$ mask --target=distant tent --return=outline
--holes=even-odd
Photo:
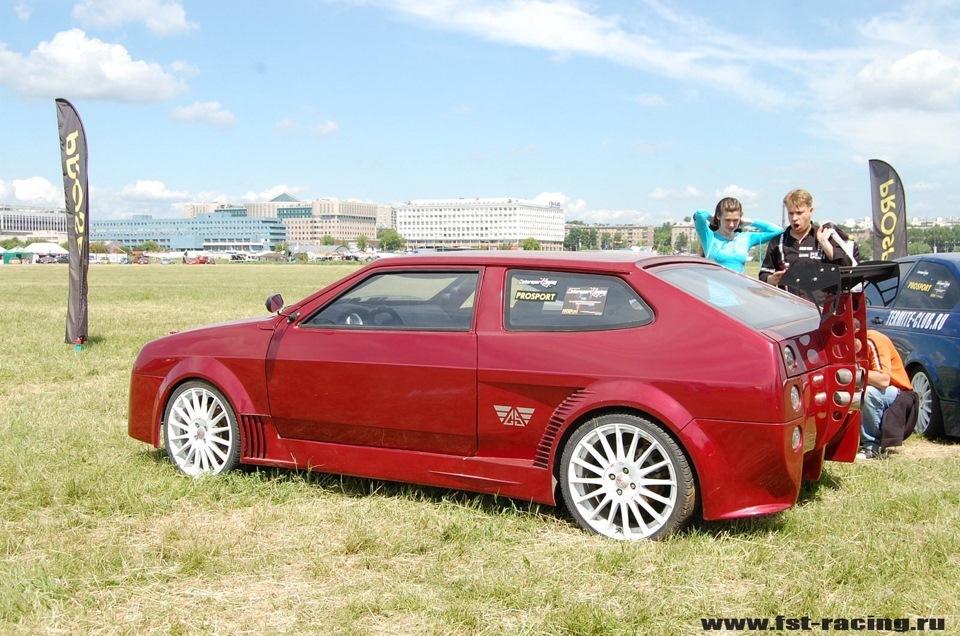
[[[32,243],[23,248],[25,250],[37,254],[62,255],[69,254],[69,251],[57,244],[48,242],[40,242],[36,243]]]
[[[13,262],[21,263],[25,261],[32,263],[34,255],[33,253],[24,249],[15,248],[2,253],[2,259],[4,264],[9,264]]]

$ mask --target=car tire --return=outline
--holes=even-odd
[[[943,436],[943,424],[938,395],[928,373],[921,367],[916,367],[911,372],[910,379],[918,398],[918,414],[917,421],[914,431],[931,439]]]
[[[223,473],[238,467],[240,458],[240,440],[239,429],[234,411],[221,392],[206,382],[190,381],[178,387],[173,393],[167,403],[162,424],[167,455],[177,468],[186,475],[194,476]]]
[[[619,540],[656,539],[663,537],[683,526],[693,514],[696,501],[696,486],[690,464],[677,442],[661,428],[647,419],[629,414],[606,414],[590,420],[577,429],[566,443],[561,459],[560,477],[561,491],[565,505],[580,526],[588,531]]]

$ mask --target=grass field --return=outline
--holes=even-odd
[[[345,265],[92,266],[89,274],[90,341],[79,354],[63,342],[68,272],[64,265],[0,266],[0,551],[0,634],[519,634],[540,635],[701,634],[701,617],[944,618],[947,633],[960,633],[960,446],[910,438],[900,454],[883,462],[828,465],[821,483],[805,486],[797,507],[772,517],[726,523],[698,523],[666,541],[623,544],[584,533],[558,510],[485,496],[291,471],[253,470],[197,480],[179,476],[163,455],[126,436],[128,371],[142,343],[173,330],[265,312],[262,300],[274,291],[293,301],[353,269]]]

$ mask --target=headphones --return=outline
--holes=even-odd
[[[742,207],[736,199],[731,197],[726,197],[718,202],[716,206],[714,215],[709,225],[710,230],[715,232],[719,230],[721,222],[723,204],[726,202],[735,202],[740,210],[742,221]],[[734,231],[737,232],[742,232],[740,225],[740,220]]]

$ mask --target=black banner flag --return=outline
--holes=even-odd
[[[66,99],[55,99],[56,103],[67,216],[67,231],[69,247],[69,291],[65,341],[70,344],[79,345],[86,341],[88,334],[87,278],[89,259],[89,211],[87,167],[88,160],[86,138],[82,123],[74,107]]]
[[[880,160],[869,160],[869,166],[873,216],[873,254],[875,260],[892,260],[908,255],[906,204],[903,186],[899,176],[892,166]]]

